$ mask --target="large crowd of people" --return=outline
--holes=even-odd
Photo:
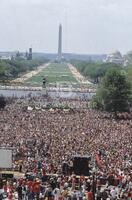
[[[71,109],[53,108],[47,109],[37,107],[33,109],[26,107],[24,102],[31,103],[32,99],[21,99],[21,102],[16,99],[3,110],[0,112],[0,147],[13,148],[13,170],[27,174],[23,178],[11,180],[3,180],[3,186],[9,195],[8,199],[16,198],[11,196],[17,192],[19,199],[56,199],[54,200],[63,199],[98,199],[121,199],[123,200],[132,198],[132,136],[132,119],[126,119],[116,120],[108,116],[106,113],[89,109],[87,108],[88,103],[84,101],[65,100],[67,104],[74,105],[80,105],[80,109],[76,108]],[[77,177],[72,169],[70,172],[63,172],[63,164],[66,163],[73,169],[73,156],[78,155],[82,156],[87,155],[91,157],[91,166],[90,175],[86,177],[82,176]],[[32,101],[34,102],[38,101],[38,97]]]

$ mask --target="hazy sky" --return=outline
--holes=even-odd
[[[122,53],[126,53],[127,51],[132,50],[132,0],[0,0],[0,51],[15,50],[20,50],[24,51],[32,45],[34,51],[41,52],[48,52],[53,53],[57,52],[58,34],[58,29],[59,23],[62,23],[63,29],[63,52],[71,52],[84,54],[103,53],[107,53],[111,52],[116,49],[119,49]]]

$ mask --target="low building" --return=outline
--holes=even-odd
[[[115,51],[107,55],[106,59],[102,60],[106,63],[113,63],[117,64],[124,65],[125,59],[121,54],[119,51]]]
[[[11,56],[0,56],[0,60],[11,60]]]
[[[132,51],[130,51],[124,56],[126,61],[128,64],[132,64]]]

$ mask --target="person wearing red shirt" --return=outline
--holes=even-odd
[[[40,186],[40,181],[39,180],[35,180],[34,184],[33,185],[33,193],[37,196],[35,197],[39,200]]]
[[[120,175],[119,175],[118,179],[119,177],[119,186],[122,187],[123,183],[122,182],[123,178],[122,174]]]
[[[88,199],[89,200],[93,200],[93,193],[94,192],[90,191],[87,193]]]

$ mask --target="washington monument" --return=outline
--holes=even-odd
[[[62,26],[60,23],[59,28],[59,32],[58,45],[58,62],[61,62],[62,58]]]

